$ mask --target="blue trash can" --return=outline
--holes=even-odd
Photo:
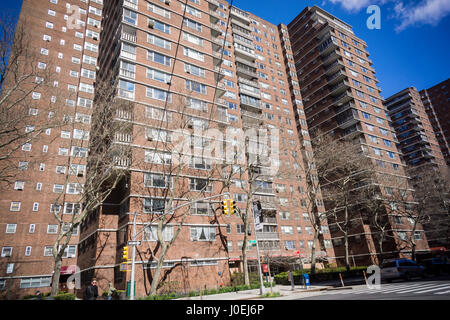
[[[307,289],[311,286],[310,281],[309,275],[307,274],[302,275],[304,276],[304,284],[306,289]]]

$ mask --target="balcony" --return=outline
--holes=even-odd
[[[256,70],[257,66],[256,62],[254,62],[255,59],[251,60],[247,59],[244,59],[238,56],[235,56],[235,61],[245,65],[246,66],[253,68]]]
[[[338,60],[324,68],[326,76],[327,75],[331,75],[335,73],[336,71],[341,70],[345,67],[344,63],[340,60]]]
[[[138,9],[138,5],[133,3],[126,0],[124,0],[123,5],[123,6],[137,11]]]
[[[338,114],[347,110],[350,108],[355,108],[355,104],[353,102],[349,102],[344,105],[338,106],[340,107],[335,106],[335,114]]]
[[[333,96],[334,96],[338,95],[347,90],[350,86],[348,82],[344,80],[344,81],[330,87],[329,90],[329,94]]]
[[[250,86],[246,85],[240,85],[239,88],[240,93],[254,97],[258,99],[261,99],[261,94],[259,88],[254,88]]]
[[[351,109],[351,112],[347,115],[342,114],[336,118],[337,123],[338,125],[341,129],[345,129],[359,122],[359,117],[357,111],[353,109]]]
[[[238,67],[236,68],[237,74],[240,78],[241,77],[245,78],[249,80],[256,80],[258,79],[258,75],[255,71],[241,67]]]
[[[339,70],[339,71],[332,75],[327,79],[329,85],[332,85],[343,79],[347,77],[347,75],[344,70]]]
[[[136,73],[126,69],[121,68],[120,71],[120,76],[121,76],[131,79],[135,79]]]
[[[251,86],[258,88],[259,88],[259,85],[257,81],[253,81],[245,79],[246,78],[238,77],[238,82],[241,83]]]
[[[218,25],[211,23],[210,26],[211,34],[213,37],[217,37],[221,35],[222,34],[222,30],[221,29]]]
[[[133,139],[132,140],[132,135],[124,133],[116,133],[115,136],[115,142],[126,143],[132,143]]]
[[[256,235],[257,239],[260,240],[268,240],[279,239],[279,236],[277,232],[257,232]]]
[[[215,92],[216,92],[215,95],[215,99],[220,98],[226,93],[226,89],[225,84],[221,83],[217,83],[216,89]]]
[[[124,31],[122,31],[121,38],[122,40],[134,43],[136,43],[136,38],[137,40],[136,34],[131,34]]]
[[[334,104],[340,107],[341,106],[353,99],[353,97],[351,91],[346,91],[341,95],[337,97],[333,100],[333,104]]]
[[[248,25],[239,21],[240,20],[233,19],[231,20],[233,32],[236,28],[233,26],[237,26],[240,27],[245,30],[249,32],[250,34],[253,31],[251,26]],[[248,38],[248,35],[247,36]]]
[[[317,47],[321,55],[326,55],[332,51],[333,50],[339,48],[337,40],[332,36],[326,41],[324,43]]]
[[[212,24],[216,24],[220,19],[220,15],[215,10],[211,10],[209,11],[210,15],[210,21]]]
[[[246,110],[241,110],[241,114],[244,116],[252,118],[259,121],[263,121],[263,117],[262,117],[261,113],[257,113]]]
[[[250,117],[246,116],[247,115],[242,114],[242,124],[245,129],[253,129],[251,128],[257,129],[261,128],[261,127],[264,123],[264,121]]]
[[[255,108],[259,110],[262,110],[262,108],[260,100],[252,99],[250,99],[245,96],[241,96],[240,102],[241,100],[241,105],[250,107]]]
[[[219,52],[213,52],[212,54],[213,58],[213,62],[214,66],[221,66],[223,62],[222,54]]]
[[[219,2],[216,0],[206,0],[209,4],[210,8],[212,8],[212,10],[216,10],[219,6]]]
[[[222,70],[223,70],[220,66],[216,66],[214,67],[215,75],[215,81],[218,82],[219,82],[224,79],[225,75],[224,75]]]
[[[322,61],[323,65],[327,65],[333,62],[341,57],[340,51],[338,50],[334,50],[334,51],[327,55],[328,56],[322,57]]]
[[[233,28],[232,26],[233,37],[235,33],[236,34],[237,34],[243,37],[249,38],[251,39],[252,37],[251,32],[246,30],[245,31],[240,29],[235,26]]]
[[[253,62],[256,58],[254,50],[250,49],[243,49],[247,47],[241,46],[235,43],[235,55],[236,57],[240,57],[244,59],[249,59]]]
[[[251,21],[248,14],[236,8],[232,7],[230,11],[230,15],[232,19],[236,19],[239,21],[240,21],[245,24],[250,24],[251,22]]]

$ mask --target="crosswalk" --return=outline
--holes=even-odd
[[[351,290],[340,290],[323,292],[323,295],[365,295],[388,294],[411,294],[416,295],[423,294],[450,295],[450,282],[412,282],[408,283],[388,284],[382,284],[380,289],[370,289],[366,286],[362,286]]]

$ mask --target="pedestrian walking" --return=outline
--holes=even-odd
[[[42,295],[40,291],[38,289],[35,293],[35,297],[37,297],[34,299],[38,300],[42,300]]]
[[[97,300],[98,294],[97,280],[96,282],[95,278],[88,286],[85,291],[84,294],[83,299],[86,300]]]
[[[113,300],[113,295],[115,294],[116,290],[112,284],[111,282],[109,283],[108,298],[106,299],[111,300]]]

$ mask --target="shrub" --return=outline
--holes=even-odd
[[[61,293],[55,296],[54,297],[55,300],[75,300],[75,294],[69,293]]]

